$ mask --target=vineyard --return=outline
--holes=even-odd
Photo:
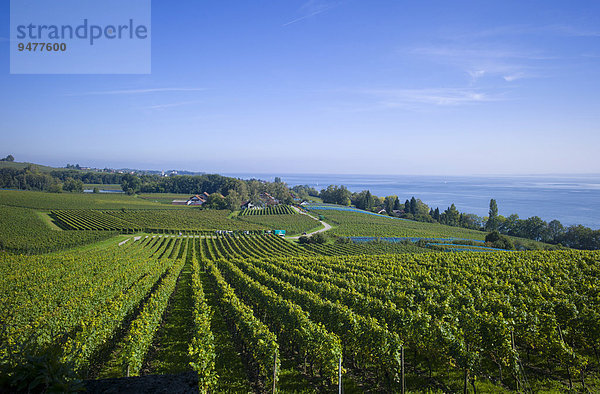
[[[132,233],[140,231],[151,232],[165,232],[161,230],[172,230],[169,232],[192,231],[196,233],[209,232],[216,230],[246,230],[251,231],[264,229],[267,227],[252,223],[244,224],[235,220],[228,219],[229,211],[189,209],[185,210],[161,210],[157,209],[147,210],[89,210],[52,210],[51,215],[57,224],[67,230],[114,230],[126,233]]]
[[[15,253],[29,253],[34,254],[65,249],[79,245],[87,244],[110,238],[116,234],[111,231],[97,231],[75,232],[53,231],[49,227],[41,218],[36,211],[31,209],[15,207],[9,207],[0,205],[0,250],[9,251]]]
[[[51,193],[31,191],[26,191],[0,190],[0,204],[10,206],[30,208],[47,211],[65,209],[119,209],[123,208],[130,209],[174,209],[185,210],[185,207],[167,206],[124,194],[113,193],[99,194],[65,193]]]
[[[306,215],[296,214],[294,215],[254,215],[238,216],[239,221],[249,223],[263,227],[278,230],[286,230],[287,235],[301,234],[322,227],[319,222]]]
[[[360,212],[344,210],[317,210],[310,210],[315,213],[324,215],[327,222],[337,226],[332,231],[333,234],[340,236],[359,236],[382,237],[411,237],[434,238],[460,238],[480,240],[485,239],[485,233],[478,231],[455,227],[434,223],[427,223],[405,220],[394,219],[388,216],[378,215],[371,215]]]
[[[563,389],[585,386],[592,391],[600,388],[598,355],[600,320],[597,284],[600,279],[600,252],[567,251],[551,252],[440,253],[400,254],[324,257],[358,252],[356,244],[298,246],[273,235],[183,236],[122,236],[123,241],[89,247],[84,255],[77,250],[34,256],[0,255],[1,357],[18,364],[22,343],[35,349],[53,349],[82,376],[92,378],[196,370],[202,390],[221,392],[235,386],[245,391],[271,391],[274,386],[280,390],[335,391],[341,361],[342,382],[347,392],[399,392],[403,381],[408,390],[462,391],[464,385],[480,391]],[[172,318],[187,328],[171,339],[160,327],[172,325]],[[384,243],[370,246],[373,253],[412,245]],[[187,309],[178,309],[169,300],[187,298]],[[165,340],[179,342],[179,346],[161,346]],[[163,348],[162,354],[149,350]]]
[[[291,215],[297,213],[290,206],[286,205],[276,205],[274,206],[269,206],[265,208],[261,208],[245,209],[240,212],[239,216],[251,216],[274,215]]]
[[[338,389],[339,373],[345,392],[401,392],[403,384],[410,391],[525,392],[579,390],[600,391],[600,302],[597,284],[600,280],[600,252],[571,251],[501,252],[482,244],[483,233],[457,228],[332,209],[315,211],[335,226],[330,232],[351,236],[353,241],[300,244],[264,232],[267,227],[297,234],[314,229],[320,223],[306,215],[284,213],[230,216],[230,211],[195,209],[155,209],[166,205],[122,197],[66,196],[72,207],[48,193],[24,192],[20,207],[4,190],[0,207],[0,370],[18,377],[19,366],[39,357],[50,357],[85,379],[93,379],[196,371],[201,392],[332,392]],[[385,243],[372,237],[396,237]],[[93,206],[84,208],[78,201],[88,200]],[[120,198],[132,205],[118,206]]]
[[[410,253],[421,253],[427,251],[427,250],[411,243],[372,242],[360,244],[352,243],[318,244],[305,244],[301,246],[309,251],[326,256],[368,255],[385,254]]]

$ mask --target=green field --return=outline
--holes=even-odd
[[[0,251],[9,251],[17,253],[39,253],[70,248],[74,246],[91,243],[114,236],[116,233],[108,231],[66,232],[53,229],[35,210],[26,208],[14,207],[9,207],[0,205]]]
[[[280,215],[292,215],[297,213],[292,207],[285,205],[277,205],[275,206],[270,206],[263,208],[259,208],[245,209],[240,212],[238,216],[247,216]]]
[[[158,374],[184,372],[193,364],[203,390],[222,392],[235,386],[244,391],[262,391],[274,384],[282,392],[330,392],[337,389],[338,366],[341,358],[345,392],[398,392],[401,382],[401,352],[404,345],[405,384],[410,391],[461,391],[465,373],[470,386],[481,392],[567,390],[569,375],[575,388],[600,389],[598,365],[591,347],[597,346],[599,321],[596,283],[600,277],[600,252],[566,251],[561,252],[433,253],[326,257],[274,236],[183,237],[143,235],[136,239],[131,236],[85,248],[31,257],[0,253],[0,317],[5,327],[0,336],[0,356],[13,362],[26,362],[18,344],[26,344],[29,353],[44,348],[71,362],[80,376],[108,378],[145,373]],[[61,341],[54,341],[54,333],[61,333]]]
[[[128,196],[124,194],[110,193],[103,194],[85,193],[52,193],[29,191],[12,191],[0,190],[0,205],[24,207],[47,211],[55,209],[119,209],[123,208],[136,209],[164,209],[169,207],[139,198],[135,196]],[[173,209],[182,209],[185,207],[179,207],[173,206]]]
[[[139,194],[139,198],[141,198],[147,201],[157,203],[171,205],[173,200],[188,200],[192,195],[188,194],[162,193],[143,193]]]
[[[293,215],[254,215],[238,216],[239,221],[241,221],[258,225],[275,230],[286,230],[286,235],[295,235],[310,231],[311,230],[318,229],[322,227],[319,222],[305,215],[295,214]]]
[[[148,199],[122,195],[111,195],[0,191],[0,367],[10,382],[44,371],[31,361],[42,357],[81,378],[91,379],[150,374],[171,374],[193,370],[198,374],[201,392],[267,392],[274,386],[281,392],[336,392],[341,360],[344,393],[384,393],[400,391],[404,350],[405,385],[410,392],[461,392],[466,378],[469,392],[559,392],[569,390],[595,392],[600,390],[600,364],[597,357],[600,334],[600,302],[598,295],[600,252],[571,251],[499,252],[459,251],[470,247],[441,242],[449,251],[432,252],[421,242],[326,243],[301,245],[261,231],[266,228],[285,229],[290,234],[311,230],[319,223],[306,215],[290,214],[234,216],[231,212],[186,207],[174,209]],[[322,210],[326,222],[335,226],[331,232],[340,235],[483,239],[483,233],[440,225],[392,219],[360,213]],[[14,387],[6,388],[0,380],[0,391],[14,392]],[[155,200],[168,200],[174,196],[156,195]]]
[[[119,184],[84,184],[83,186],[85,190],[94,190],[92,189],[97,188],[100,190],[105,190],[122,191],[122,186]]]
[[[323,215],[325,217],[325,221],[335,226],[331,233],[340,236],[362,236],[385,237],[413,237],[436,238],[462,238],[483,240],[486,234],[483,232],[461,228],[448,226],[436,223],[426,223],[406,220],[394,219],[390,217],[372,215],[358,212],[326,210],[311,210],[310,212]]]
[[[188,209],[170,210],[124,210],[102,211],[106,214],[131,223],[135,226],[145,228],[160,228],[190,230],[260,230],[267,227],[252,223],[229,219],[228,217],[231,211],[225,210],[205,210],[197,208],[186,208]]]
[[[371,255],[387,254],[410,253],[420,253],[427,252],[429,249],[422,248],[412,243],[371,242],[359,244],[353,243],[338,243],[316,244],[308,244],[302,245],[305,249],[320,254],[327,256]]]
[[[38,170],[42,172],[48,172],[52,171],[57,170],[57,168],[41,165],[32,163],[22,162],[18,162],[0,161],[0,169],[5,168],[20,170],[21,170],[27,167],[31,166]]]

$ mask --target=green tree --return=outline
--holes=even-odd
[[[365,197],[365,210],[371,210],[374,204],[374,200],[372,195],[371,195],[370,191],[367,190]]]
[[[75,180],[72,178],[67,178],[63,185],[63,190],[70,192],[83,192],[83,182],[80,180]]]
[[[129,189],[130,189],[135,193],[140,191],[142,184],[142,183],[141,179],[137,176],[133,174],[125,174],[121,180],[121,184],[122,190],[129,193]]]
[[[485,242],[496,248],[510,250],[514,249],[514,245],[512,241],[506,236],[501,234],[497,231],[493,231],[487,234],[485,238]]]
[[[241,195],[237,191],[232,189],[233,190],[229,190],[228,194],[225,198],[225,201],[228,209],[233,210],[231,211],[239,210],[241,206],[242,200]]]
[[[415,197],[413,196],[410,201],[410,212],[412,215],[416,215],[418,210],[417,201]]]
[[[559,220],[552,220],[548,225],[548,230],[546,242],[560,243],[561,239],[564,235],[566,231],[564,227]]]
[[[490,201],[489,208],[489,214],[488,219],[486,223],[486,230],[489,231],[493,231],[498,230],[499,225],[498,216],[498,208],[497,203],[495,199],[491,199]]]
[[[438,207],[435,208],[437,209],[435,209],[433,217],[434,219],[435,220],[439,222],[440,220],[440,212]]]
[[[442,215],[442,219],[441,221],[445,224],[452,226],[458,226],[459,224],[459,219],[460,215],[458,210],[456,209],[455,204],[451,204],[451,206],[446,209]]]
[[[398,199],[397,196],[393,195],[395,196],[389,196],[385,197],[384,202],[384,209],[385,209],[387,213],[391,215],[394,209],[395,203]]]
[[[211,209],[216,209],[220,210],[228,208],[227,207],[227,203],[224,197],[218,193],[213,193],[208,196],[206,201],[207,202],[202,205],[205,207]]]
[[[393,210],[401,210],[401,206],[398,198],[397,195],[394,202]]]
[[[533,216],[525,220],[524,225],[524,234],[526,238],[532,239],[538,241],[542,240],[546,235],[548,230],[547,223],[537,216]]]

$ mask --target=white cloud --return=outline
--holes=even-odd
[[[315,16],[330,10],[336,7],[341,4],[338,2],[328,2],[320,0],[309,0],[301,6],[300,10],[304,15],[288,22],[282,25],[284,27],[301,21]]]
[[[405,107],[416,104],[442,106],[453,106],[478,103],[500,100],[502,98],[492,96],[489,94],[476,89],[466,88],[429,88],[425,89],[399,89],[369,90],[364,93],[379,96],[381,104],[387,107]]]
[[[182,102],[170,103],[153,105],[146,108],[149,108],[147,109],[159,110],[187,105],[200,103],[198,102],[200,101],[184,101]]]
[[[528,76],[524,73],[517,73],[515,74],[507,75],[503,76],[503,79],[508,82],[512,82],[517,80],[520,79],[525,78]]]
[[[101,91],[94,91],[79,93],[69,94],[74,96],[87,95],[121,95],[144,94],[152,93],[175,92],[193,92],[204,91],[207,89],[201,88],[153,88],[149,89],[129,89],[123,90]]]

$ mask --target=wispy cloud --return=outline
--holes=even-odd
[[[473,46],[469,47],[454,45],[446,46],[427,46],[410,49],[410,53],[420,55],[442,57],[462,59],[513,59],[536,60],[551,60],[556,58],[539,52],[527,51],[519,51],[513,50],[488,48]]]
[[[467,88],[426,88],[424,89],[390,89],[368,90],[363,92],[378,97],[379,103],[386,107],[405,107],[417,104],[425,105],[444,106],[454,106],[494,101],[498,101],[503,98],[495,96],[477,89]]]
[[[282,25],[284,27],[301,21],[310,18],[328,11],[335,8],[341,4],[340,2],[328,2],[320,0],[309,0],[301,6],[300,10],[303,15],[286,23]]]
[[[147,107],[147,109],[156,110],[160,110],[170,108],[183,106],[187,105],[196,104],[200,103],[200,101],[184,101],[182,102],[168,103],[164,104],[160,104],[154,105]]]
[[[522,72],[519,72],[517,73],[503,76],[503,79],[508,82],[512,82],[520,79],[527,78],[528,76],[528,75]]]
[[[72,96],[99,95],[127,95],[146,94],[153,93],[176,92],[195,92],[204,91],[207,89],[201,88],[152,88],[148,89],[133,89],[117,90],[97,91],[93,91],[78,93],[74,93],[68,95]]]
[[[519,79],[535,77],[539,76],[542,64],[555,59],[555,57],[549,56],[539,51],[523,51],[499,48],[486,48],[481,45],[475,46],[453,44],[444,46],[426,46],[408,49],[406,53],[427,58],[433,62],[457,68],[468,75],[472,86],[481,79],[487,77],[494,77],[501,78],[508,83]]]

